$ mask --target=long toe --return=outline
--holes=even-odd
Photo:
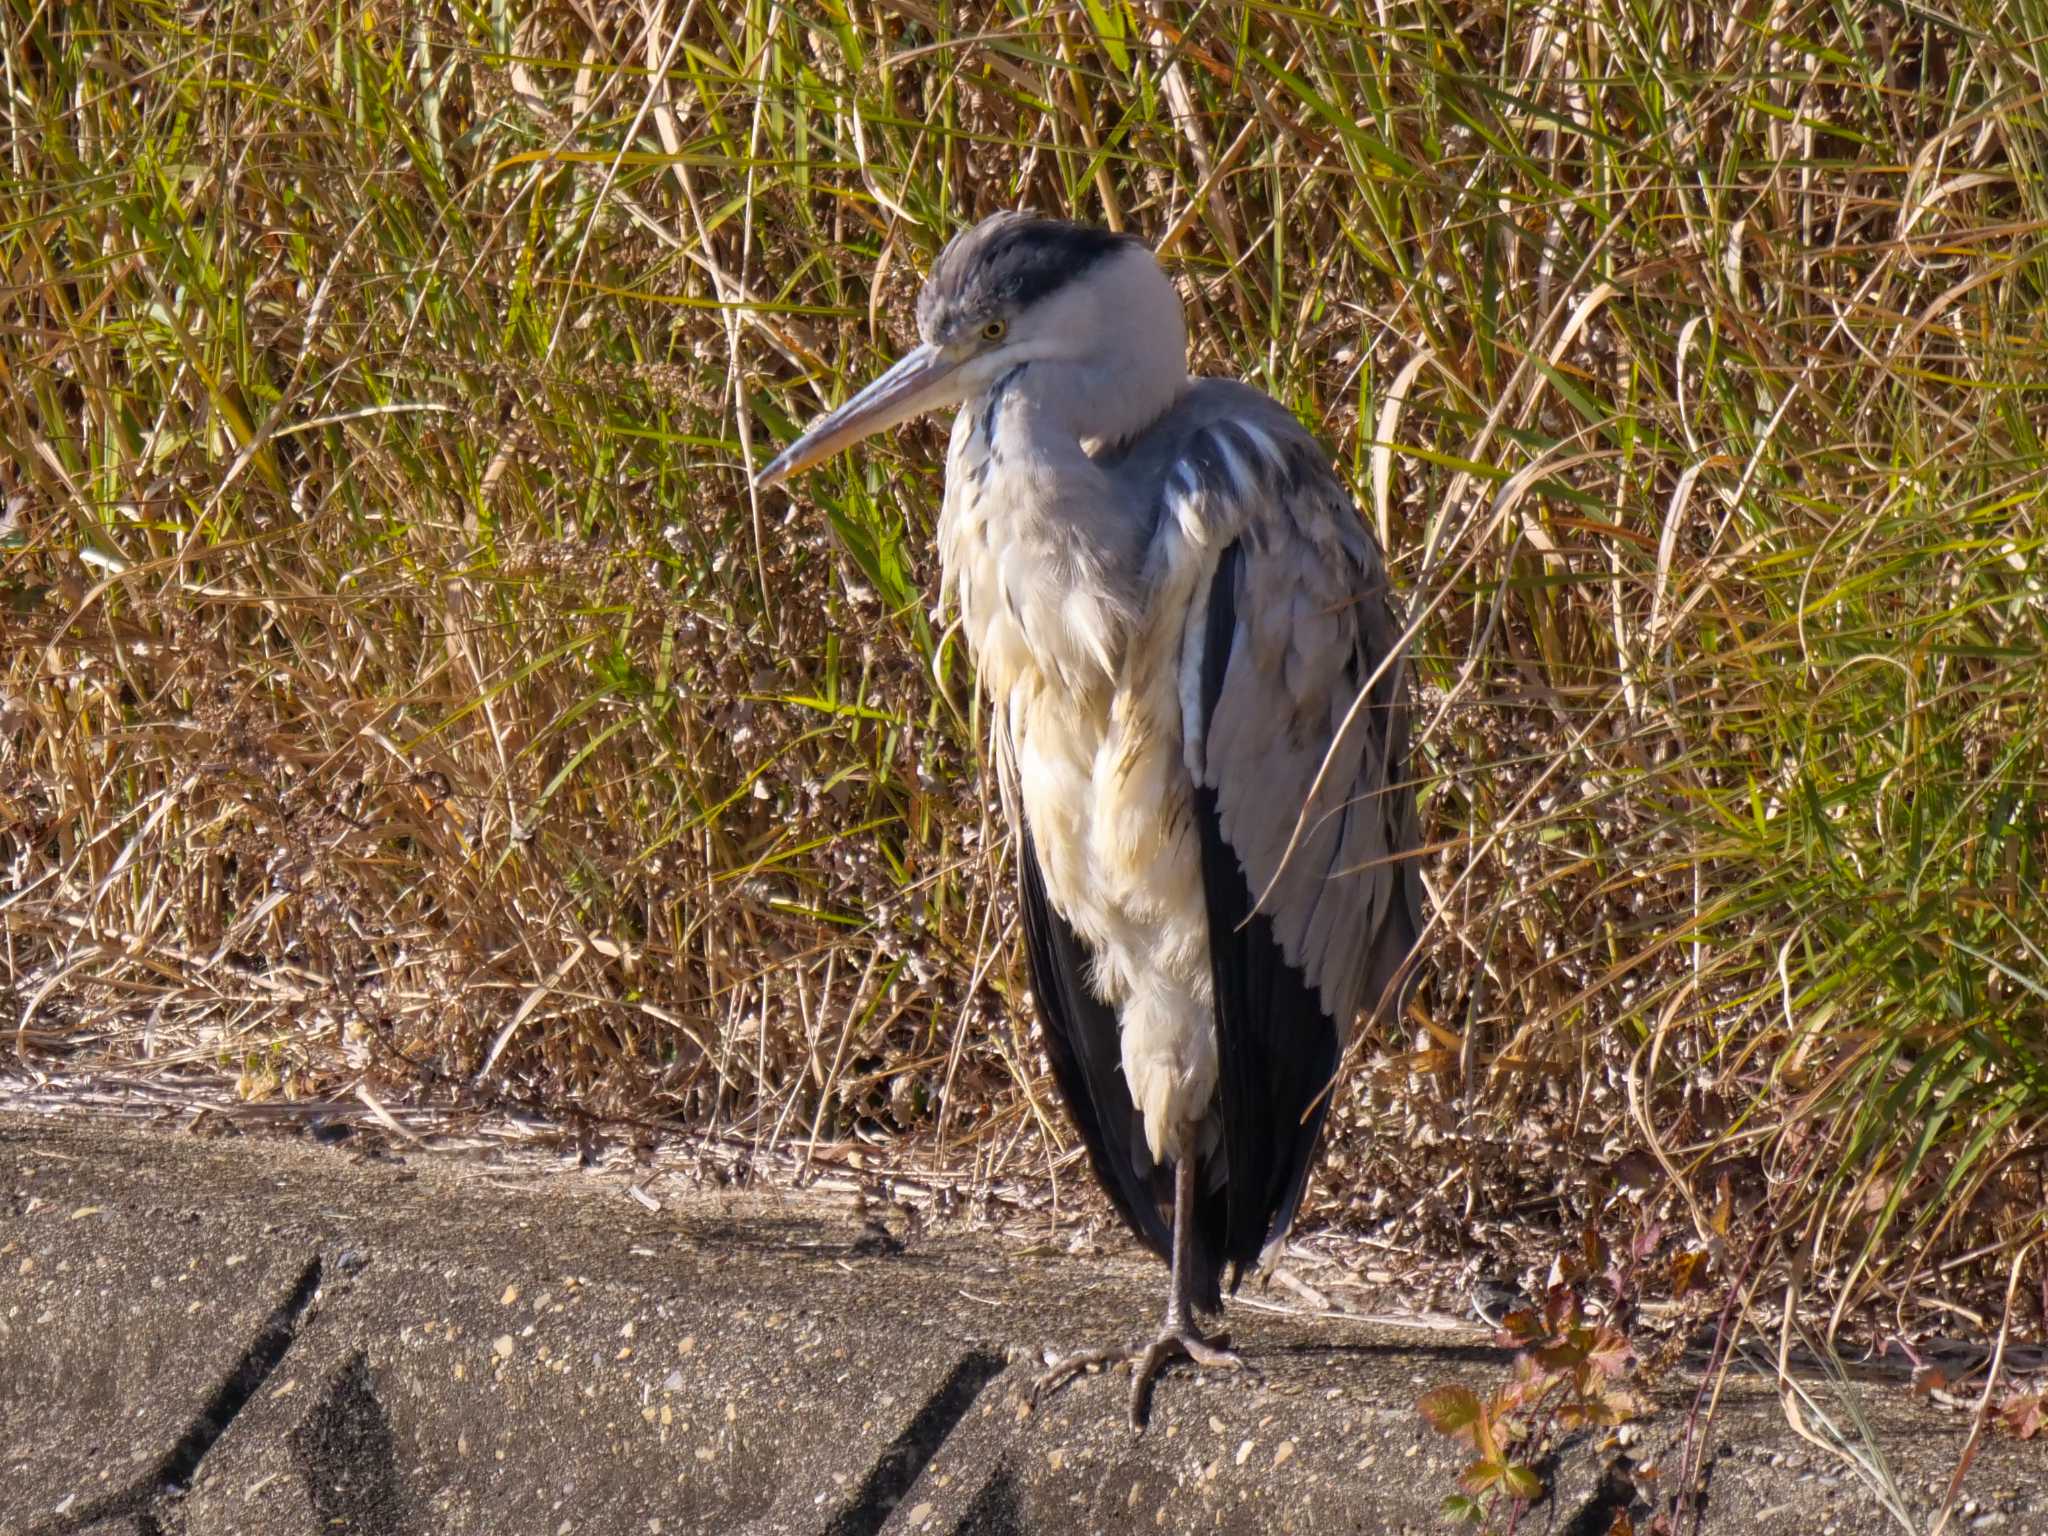
[[[1035,1407],[1041,1397],[1056,1391],[1074,1378],[1090,1370],[1124,1362],[1135,1358],[1136,1352],[1120,1345],[1079,1351],[1055,1360],[1034,1381],[1027,1401]]]
[[[1140,1354],[1134,1356],[1134,1373],[1129,1409],[1133,1432],[1142,1432],[1148,1419],[1153,1387],[1156,1379],[1166,1365],[1177,1359],[1187,1359],[1200,1368],[1238,1370],[1257,1379],[1259,1372],[1234,1351],[1205,1339],[1191,1330],[1167,1330]]]
[[[1227,1347],[1227,1341],[1220,1338],[1214,1342],[1204,1340],[1198,1335],[1190,1333],[1181,1335],[1182,1347],[1189,1358],[1199,1367],[1240,1371],[1255,1380],[1262,1380],[1262,1374],[1238,1353]]]
[[[1239,1371],[1257,1380],[1262,1373],[1220,1340],[1212,1342],[1189,1328],[1165,1330],[1141,1349],[1112,1346],[1084,1350],[1056,1359],[1034,1381],[1027,1399],[1033,1406],[1077,1377],[1091,1371],[1130,1361],[1134,1373],[1128,1411],[1133,1429],[1141,1432],[1148,1416],[1153,1387],[1163,1368],[1177,1360],[1187,1360],[1199,1368]]]

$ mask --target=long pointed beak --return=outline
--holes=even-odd
[[[930,410],[956,404],[949,382],[965,359],[950,357],[932,345],[920,345],[845,403],[823,417],[756,475],[755,484],[762,489],[772,486],[823,461],[864,438]]]

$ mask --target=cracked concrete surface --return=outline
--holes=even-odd
[[[1418,1392],[1447,1380],[1497,1381],[1508,1358],[1483,1341],[1239,1312],[1232,1327],[1266,1378],[1169,1376],[1143,1438],[1124,1427],[1122,1377],[1084,1379],[1033,1410],[1024,1404],[1035,1348],[1127,1334],[1152,1312],[1159,1279],[1142,1260],[1069,1259],[975,1232],[880,1244],[843,1206],[773,1190],[740,1196],[667,1184],[650,1212],[605,1174],[549,1174],[428,1153],[365,1162],[301,1141],[197,1138],[107,1121],[0,1116],[0,1531],[12,1536],[513,1533],[981,1533],[1093,1531],[1391,1532],[1447,1529],[1436,1513],[1460,1459],[1412,1410]],[[1702,1442],[1707,1534],[1897,1530],[1855,1478],[1791,1438],[1766,1385],[1736,1380]],[[1692,1383],[1671,1381],[1657,1415],[1621,1445],[1589,1439],[1567,1448],[1522,1531],[1594,1536],[1674,1473]],[[1863,1402],[1903,1489],[1924,1505],[1954,1469],[1968,1425],[1884,1387]],[[1953,1528],[2048,1534],[2048,1459],[2038,1447],[1991,1440],[1968,1474],[1969,1513]]]

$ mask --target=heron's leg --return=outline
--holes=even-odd
[[[1133,1430],[1143,1430],[1155,1379],[1166,1364],[1182,1357],[1201,1367],[1243,1370],[1256,1377],[1257,1371],[1217,1340],[1206,1339],[1193,1327],[1189,1290],[1192,1280],[1193,1209],[1196,1171],[1192,1160],[1176,1163],[1170,1290],[1165,1319],[1158,1335],[1143,1348],[1108,1347],[1085,1350],[1059,1359],[1035,1381],[1029,1398],[1032,1402],[1090,1368],[1130,1361],[1135,1369],[1129,1409]]]
[[[1176,1162],[1170,1292],[1166,1314],[1160,1333],[1148,1347],[1133,1356],[1133,1379],[1129,1416],[1134,1430],[1141,1430],[1147,1418],[1154,1381],[1164,1366],[1174,1358],[1186,1358],[1199,1367],[1242,1370],[1256,1376],[1257,1372],[1220,1338],[1214,1341],[1204,1338],[1193,1325],[1190,1295],[1196,1170],[1193,1158]]]

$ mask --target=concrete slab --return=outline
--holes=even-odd
[[[1416,1395],[1453,1379],[1484,1389],[1504,1376],[1508,1356],[1482,1341],[1237,1309],[1232,1331],[1265,1379],[1174,1373],[1161,1383],[1146,1436],[1127,1430],[1124,1374],[1082,1379],[1032,1410],[1023,1401],[1040,1350],[1130,1338],[1154,1316],[1162,1275],[1138,1256],[1053,1254],[980,1231],[891,1238],[844,1206],[776,1190],[738,1194],[662,1180],[629,1199],[626,1178],[415,1153],[396,1159],[251,1136],[210,1142],[99,1121],[0,1119],[0,1447],[0,1532],[70,1536],[101,1528],[150,1536],[583,1532],[888,1533],[1434,1531],[1462,1457],[1414,1414]],[[1704,1533],[1877,1532],[1891,1523],[1856,1478],[1791,1437],[1766,1385],[1737,1379],[1703,1445]],[[1693,1383],[1674,1378],[1655,1418],[1626,1432],[1568,1443],[1548,1473],[1555,1491],[1517,1530],[1605,1536],[1615,1514],[1674,1484]],[[1968,1424],[1886,1384],[1861,1402],[1902,1497],[1924,1516],[1959,1461]],[[1965,1529],[2048,1535],[2048,1460],[2037,1447],[1992,1437],[1969,1470]]]
[[[507,1231],[489,1254],[467,1253],[460,1262],[385,1250],[312,1311],[290,1355],[209,1456],[180,1514],[189,1536],[355,1532],[665,1532],[819,1529],[874,1502],[878,1448],[913,1439],[912,1427],[933,1401],[992,1377],[1000,1362],[948,1348],[907,1355],[870,1336],[791,1260],[763,1273],[730,1256],[630,1265],[627,1279],[605,1278],[609,1256],[552,1244],[544,1233]]]
[[[0,1532],[82,1531],[106,1519],[130,1519],[146,1507],[162,1483],[189,1477],[216,1428],[240,1408],[235,1392],[261,1371],[264,1351],[280,1347],[289,1318],[310,1294],[314,1253],[302,1243],[274,1243],[223,1217],[207,1192],[157,1168],[100,1168],[90,1151],[16,1142],[0,1171],[0,1196],[10,1217],[0,1229]]]

